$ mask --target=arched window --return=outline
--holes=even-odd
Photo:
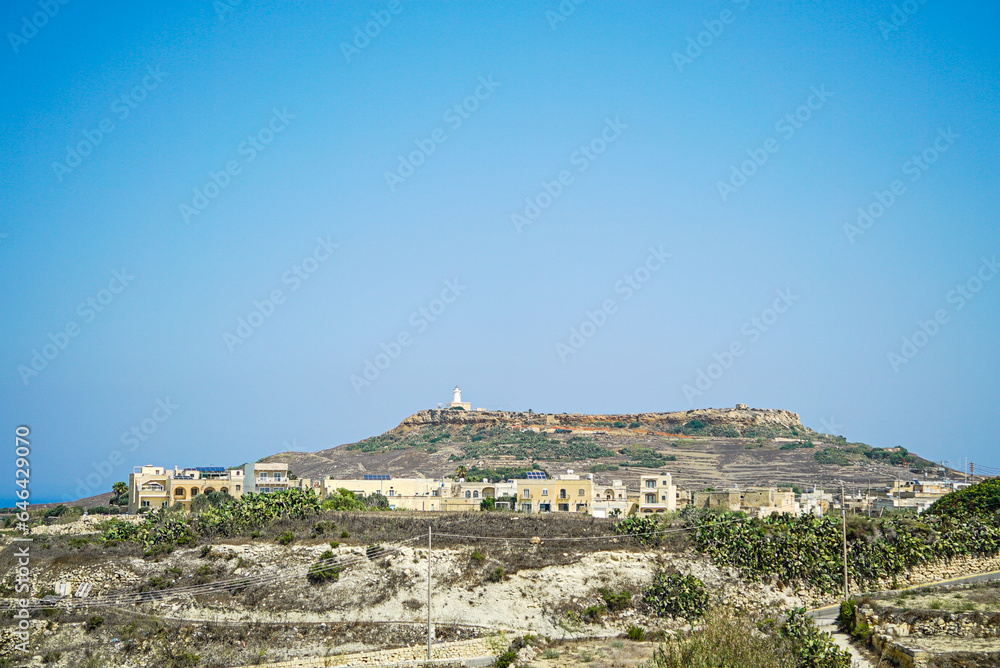
[[[192,497],[198,495],[199,491],[199,488],[197,487],[192,487],[191,490],[191,495]]]
[[[177,488],[174,492],[174,496],[177,497],[183,498],[185,496],[185,492],[183,488]]]
[[[473,493],[473,498],[479,498],[479,494],[478,490],[474,490]]]
[[[465,494],[465,498],[471,498],[471,491],[467,490],[466,490]]]
[[[585,494],[585,489],[581,488],[580,490],[579,488],[578,495],[580,496],[584,496]]]

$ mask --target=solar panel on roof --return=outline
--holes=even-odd
[[[225,467],[193,467],[193,470],[196,470],[200,472],[221,472],[225,471]]]
[[[364,480],[377,480],[381,481],[386,480],[391,480],[391,475],[387,474],[364,474],[363,477]]]
[[[526,473],[526,479],[532,479],[537,480],[546,479],[546,474],[541,471],[530,471]]]

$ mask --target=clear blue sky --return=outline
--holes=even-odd
[[[121,7],[71,1],[48,18],[37,2],[11,2],[3,7],[0,264],[3,323],[0,422],[8,453],[0,457],[1,503],[12,499],[14,428],[30,425],[33,501],[50,501],[105,491],[137,465],[235,465],[286,449],[318,450],[386,431],[412,412],[448,401],[456,383],[475,406],[555,412],[637,412],[748,405],[797,411],[808,426],[881,446],[903,445],[927,457],[998,466],[996,424],[1000,282],[993,261],[999,254],[998,9],[994,3],[898,2],[857,2],[562,3],[555,2],[471,3],[243,2],[234,7],[202,0]]]

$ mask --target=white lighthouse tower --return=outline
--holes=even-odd
[[[471,403],[467,402],[462,402],[461,391],[457,385],[453,391],[453,397],[452,402],[446,405],[446,408],[451,409],[458,409],[471,410]]]

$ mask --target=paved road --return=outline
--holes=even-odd
[[[808,611],[808,613],[822,629],[831,633],[836,643],[851,652],[855,665],[859,668],[872,668],[872,664],[863,658],[849,643],[850,637],[837,631],[835,626],[840,604],[838,603]],[[882,594],[942,585],[969,584],[1000,579],[1000,570],[983,573],[916,585],[897,590],[888,590],[881,592],[869,592],[865,595],[876,593]]]
[[[1000,579],[1000,570],[967,576],[957,577],[944,580],[920,584],[896,590],[887,590],[879,592],[867,592],[861,595],[883,594],[943,585],[968,584]],[[837,603],[807,611],[819,626],[834,624],[839,613],[839,603]]]

